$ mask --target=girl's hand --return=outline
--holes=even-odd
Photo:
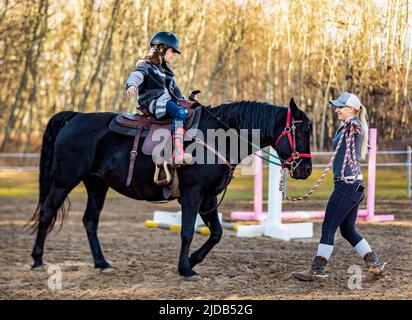
[[[127,89],[127,94],[130,96],[135,96],[137,91],[137,88],[134,86],[132,86]]]

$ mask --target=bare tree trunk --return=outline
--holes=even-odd
[[[103,65],[107,64],[108,62],[107,60],[110,56],[112,45],[112,39],[116,24],[119,11],[120,0],[116,0],[113,6],[111,17],[103,43],[102,49],[98,57],[95,70],[93,74],[87,82],[85,87],[83,91],[83,95],[82,99],[79,104],[79,110],[83,113],[87,105],[87,101],[91,91],[99,75]],[[99,95],[101,94],[102,84],[100,84],[100,88]],[[99,97],[97,103],[100,103],[100,99]],[[98,108],[98,106],[95,107]]]
[[[119,12],[116,17],[113,18],[114,22],[112,28],[112,30],[107,49],[104,55],[104,62],[102,66],[102,72],[100,73],[99,86],[98,94],[97,99],[95,103],[95,111],[101,111],[102,97],[103,92],[108,78],[110,62],[111,62],[112,45],[113,33],[115,32],[116,28],[117,21],[123,21],[127,7],[117,9]],[[121,4],[119,1],[119,7]]]
[[[273,71],[273,52],[278,43],[277,34],[275,33],[270,46],[268,47],[267,51],[266,72],[266,82],[265,99],[271,103],[275,102],[274,101],[273,82],[274,75],[272,69]]]
[[[325,69],[325,65],[327,52],[326,42],[327,42],[326,36],[324,36],[323,40],[322,53],[322,57],[320,63],[320,69],[317,73],[318,75],[317,80],[317,84],[318,88],[314,102],[313,115],[313,133],[314,131],[313,139],[313,143],[314,149],[320,148],[320,144],[318,140],[318,136],[320,136],[319,122],[318,118],[319,112],[319,108],[323,94],[323,81]]]
[[[228,100],[238,99],[237,84],[237,79],[239,72],[239,55],[241,50],[245,32],[246,14],[246,7],[248,2],[246,0],[246,3],[242,10],[240,16],[240,20],[236,22],[236,25],[239,25],[239,30],[236,31],[235,40],[233,46],[233,56],[230,60],[227,74],[229,78],[226,82],[226,86],[231,84],[232,88],[232,94],[230,98],[228,96],[223,99]],[[255,75],[252,75],[252,79],[255,79]]]
[[[408,94],[409,74],[411,68],[412,54],[412,23],[409,27],[408,17],[408,13],[407,15],[406,13],[407,20],[406,25],[406,30],[411,29],[411,37],[409,38],[410,44],[409,42],[409,47],[406,66],[405,70],[405,74],[403,88],[403,97],[404,105],[402,113],[402,123],[407,123],[407,106],[411,107],[410,114],[412,114],[412,105]],[[408,1],[406,7],[407,14],[409,10]]]
[[[71,84],[71,100],[69,104],[73,110],[77,102],[77,94],[78,96],[77,88],[81,78],[81,74],[84,67],[84,57],[86,53],[90,46],[90,41],[92,30],[93,16],[94,0],[87,0],[84,11],[85,13],[85,17],[82,29],[82,34],[80,42],[80,48],[77,54],[75,65],[75,72],[74,77]]]
[[[31,41],[32,45],[26,53],[25,65],[18,89],[13,103],[11,107],[8,120],[3,132],[3,139],[0,145],[0,150],[4,150],[14,126],[16,118],[22,103],[22,97],[23,93],[26,89],[28,81],[29,73],[32,73],[37,63],[41,50],[41,46],[47,30],[47,20],[48,4],[48,0],[39,0],[39,7],[34,26]]]
[[[0,16],[0,25],[1,25],[6,15],[8,10],[9,0],[5,0],[4,4],[4,8],[1,13]]]
[[[232,24],[231,28],[228,31],[228,35],[229,35],[227,40],[223,39],[224,40],[220,43],[216,62],[209,80],[207,90],[205,94],[205,99],[209,98],[214,88],[216,80],[221,73],[226,62],[229,57],[228,53],[228,49],[231,43],[233,42],[236,35],[236,30],[235,25]],[[237,22],[238,13],[236,16],[236,20]]]
[[[184,87],[185,91],[189,90],[189,86],[192,85],[195,77],[197,66],[199,59],[200,51],[204,39],[206,27],[206,19],[205,19],[208,7],[210,5],[210,1],[203,2],[204,3],[200,17],[199,25],[196,32],[197,36],[193,55],[191,60],[186,83]]]
[[[292,47],[292,41],[291,28],[289,18],[290,7],[288,7],[288,15],[286,19],[287,40],[288,57],[287,72],[287,84],[286,89],[289,93],[293,95],[295,94],[294,89],[294,87],[292,87],[292,76],[294,69],[294,65]],[[289,2],[288,6],[291,5]]]
[[[322,113],[320,129],[320,147],[321,151],[324,147],[325,137],[326,122],[326,118],[328,102],[329,92],[331,84],[331,82],[333,78],[334,67],[332,65],[330,71],[329,75],[329,79],[326,87],[324,93],[323,100]]]
[[[119,80],[116,88],[114,97],[112,102],[112,106],[111,110],[114,112],[118,112],[121,110],[122,106],[121,104],[117,109],[116,107],[120,95],[124,96],[125,93],[125,89],[124,85],[123,80]],[[130,34],[129,30],[128,29],[125,36],[123,39],[123,45],[122,50],[120,56],[121,61],[120,68],[119,68],[121,73],[123,73],[121,72],[127,68],[125,66],[126,62],[126,51],[128,43],[129,34]],[[121,100],[124,102],[125,99]]]

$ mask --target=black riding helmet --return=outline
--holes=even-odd
[[[171,48],[175,50],[178,54],[181,54],[178,47],[179,45],[179,41],[176,35],[170,32],[166,31],[160,31],[155,34],[152,38],[150,42],[150,46],[155,48],[159,45],[163,45],[167,48]]]

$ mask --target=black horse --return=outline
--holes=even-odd
[[[138,200],[156,201],[164,200],[162,188],[154,184],[153,178],[155,167],[151,156],[143,155],[140,142],[132,181],[129,187],[125,185],[127,174],[130,150],[134,139],[111,131],[108,126],[116,113],[83,113],[64,111],[55,115],[49,120],[43,139],[41,152],[39,181],[40,185],[39,202],[33,218],[33,228],[38,231],[32,254],[34,261],[33,268],[44,265],[42,261],[45,239],[55,224],[58,212],[62,213],[62,221],[68,210],[64,204],[67,196],[80,182],[84,182],[88,195],[87,207],[83,219],[95,266],[102,269],[111,268],[104,256],[97,235],[99,218],[109,187],[126,196]],[[181,196],[178,200],[182,208],[181,247],[178,268],[180,274],[188,278],[197,274],[192,268],[202,261],[209,252],[221,240],[222,228],[218,218],[217,195],[225,189],[230,171],[227,164],[220,162],[213,164],[196,164],[179,167],[178,172]],[[198,129],[203,132],[206,138],[206,129],[224,129],[231,128],[237,132],[241,129],[260,129],[260,147],[265,147],[274,144],[280,158],[287,159],[291,157],[292,147],[288,138],[284,137],[277,141],[285,127],[288,111],[292,114],[295,150],[310,155],[310,121],[304,112],[298,109],[292,98],[289,108],[259,102],[245,101],[223,104],[214,108],[204,107]],[[194,232],[195,219],[198,212],[204,212],[202,219],[211,231],[210,237],[200,248],[189,256],[189,250]],[[306,179],[311,173],[312,167],[311,158],[301,158],[291,177],[297,179]],[[257,151],[249,146],[248,154]],[[204,148],[205,155],[211,151]],[[229,152],[223,156],[229,157]],[[289,169],[291,164],[285,164]]]

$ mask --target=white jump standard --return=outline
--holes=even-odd
[[[294,238],[313,238],[313,222],[281,224],[282,194],[279,190],[279,185],[281,177],[281,172],[280,167],[270,162],[269,166],[268,207],[268,213],[265,219],[261,221],[261,223],[257,225],[249,225],[247,226],[239,225],[237,229],[237,236],[242,237],[251,237],[266,236],[288,241]],[[270,152],[275,154],[275,150],[271,147]]]

